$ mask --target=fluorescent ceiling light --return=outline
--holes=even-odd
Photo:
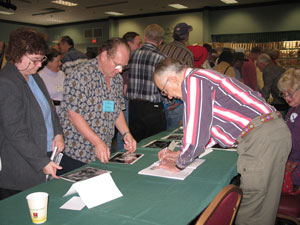
[[[10,15],[15,14],[13,12],[1,11],[0,10],[0,14],[5,15]]]
[[[66,6],[71,6],[69,7],[73,6],[77,6],[79,4],[70,2],[68,1],[56,0],[51,2],[54,3]]]
[[[106,12],[104,13],[110,15],[119,16],[124,15],[124,13],[111,11],[110,12]]]
[[[66,21],[64,21],[59,19],[51,19],[48,21],[53,22],[62,23]]]
[[[168,6],[178,9],[184,9],[189,7],[179,4],[168,4]]]
[[[219,0],[225,3],[226,4],[234,4],[239,2],[236,0]]]

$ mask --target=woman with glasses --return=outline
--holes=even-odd
[[[292,135],[292,148],[291,152],[289,156],[289,160],[293,162],[297,162],[298,164],[296,168],[293,173],[293,181],[294,185],[300,186],[300,137],[299,139],[300,131],[300,106],[299,108],[300,102],[300,69],[289,69],[283,74],[278,83],[278,87],[281,92],[281,95],[286,101],[289,104],[290,108],[286,116],[286,121]]]
[[[7,62],[4,68],[0,73],[0,155],[1,159],[0,184],[0,200],[31,187],[46,181],[46,175],[50,175],[57,179],[56,170],[62,168],[47,158],[47,151],[50,152],[56,147],[59,152],[63,150],[64,144],[61,127],[57,116],[46,88],[42,80],[36,72],[46,59],[45,55],[48,47],[43,35],[29,28],[18,28],[11,33],[6,54]]]

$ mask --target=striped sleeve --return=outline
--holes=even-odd
[[[213,101],[214,91],[212,91],[210,85],[205,84],[206,81],[197,78],[193,76],[188,77],[190,78],[185,79],[184,86],[183,97],[185,110],[184,119],[184,125],[185,129],[184,134],[183,145],[180,156],[177,161],[177,167],[184,168],[188,165],[197,157],[203,152],[205,147],[209,141],[210,137],[210,133],[212,124],[213,113],[212,108]]]

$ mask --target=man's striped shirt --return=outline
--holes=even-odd
[[[173,42],[159,46],[159,50],[170,58],[175,59],[182,63],[183,65],[187,65],[189,67],[194,67],[194,62],[193,53],[182,43],[178,41],[173,41]]]
[[[266,103],[259,93],[251,89],[234,78],[229,77],[212,70],[197,69],[199,70],[186,69],[185,74],[185,79],[182,83],[182,92],[184,104],[184,135],[182,151],[176,165],[182,168],[186,167],[197,157],[202,153],[207,145],[211,145],[217,143],[224,147],[233,146],[237,138],[248,124],[251,120],[259,116],[273,112],[275,108]]]

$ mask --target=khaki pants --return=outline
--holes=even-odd
[[[241,187],[243,191],[243,196],[239,210],[236,219],[236,225],[274,225],[275,221],[282,188],[285,166],[291,147],[291,136],[288,128],[284,121],[280,118],[269,121],[258,127],[257,127],[246,135],[239,144],[237,150],[239,155],[237,165],[238,171],[241,175]]]

